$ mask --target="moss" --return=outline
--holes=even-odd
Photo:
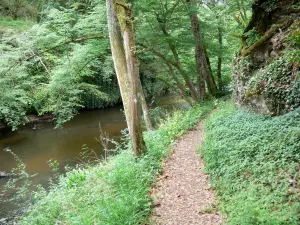
[[[247,91],[246,92],[244,96],[244,98],[250,98],[254,96],[259,95],[261,93],[258,89],[252,88],[254,89],[251,89]]]

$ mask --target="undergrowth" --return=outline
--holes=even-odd
[[[202,154],[207,164],[205,168],[210,176],[213,188],[217,191],[221,204],[221,210],[227,214],[227,218],[226,222],[229,224],[267,224],[272,225],[287,224],[292,225],[300,224],[300,189],[299,185],[300,171],[300,108],[285,115],[277,117],[266,117],[242,111],[236,110],[231,102],[222,106],[206,120],[206,140],[202,150]]]
[[[106,162],[85,168],[70,171],[65,176],[61,176],[57,185],[53,185],[49,192],[43,191],[36,192],[32,198],[35,203],[29,208],[28,213],[18,222],[21,224],[35,225],[70,224],[74,225],[107,224],[111,225],[116,224],[141,224],[146,223],[150,212],[151,204],[151,199],[149,193],[153,182],[161,167],[161,160],[169,154],[168,150],[177,136],[184,134],[188,129],[193,127],[198,122],[200,117],[204,115],[213,108],[214,103],[207,103],[195,108],[176,113],[165,121],[157,130],[145,133],[145,141],[148,149],[146,154],[139,159],[135,159],[130,149],[124,150],[118,155],[111,158]]]
[[[21,31],[27,30],[29,28],[34,24],[34,22],[30,20],[14,20],[10,17],[6,16],[0,16],[0,30],[4,30],[4,31],[8,29],[12,29],[20,32]]]

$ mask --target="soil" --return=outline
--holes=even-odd
[[[203,167],[203,162],[200,156],[196,151],[200,146],[204,138],[203,129],[203,124],[201,121],[196,127],[177,140],[175,145],[172,149],[172,155],[164,164],[162,174],[158,179],[155,186],[152,191],[152,197],[154,198],[152,211],[150,219],[151,224],[176,225],[200,225],[221,224],[222,220],[221,215],[217,210],[215,204],[215,193],[210,187],[208,176],[202,171]]]

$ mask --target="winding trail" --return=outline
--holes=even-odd
[[[152,191],[152,196],[154,199],[152,211],[150,219],[151,224],[172,225],[210,225],[221,224],[222,219],[220,214],[215,209],[215,201],[214,192],[210,189],[210,185],[208,180],[208,176],[202,171],[203,167],[203,162],[196,150],[201,145],[204,136],[203,131],[203,124],[201,121],[194,129],[188,132],[183,136],[178,139],[175,145],[172,149],[172,155],[164,164],[162,174],[158,179],[156,184]]]

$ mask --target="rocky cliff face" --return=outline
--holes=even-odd
[[[300,78],[299,74],[300,54],[300,4],[292,0],[256,0],[252,6],[253,12],[252,17],[241,38],[243,45],[239,54],[234,61],[233,77],[235,88],[234,94],[236,102],[239,107],[245,107],[259,113],[274,115],[282,114],[295,109],[300,106]]]

